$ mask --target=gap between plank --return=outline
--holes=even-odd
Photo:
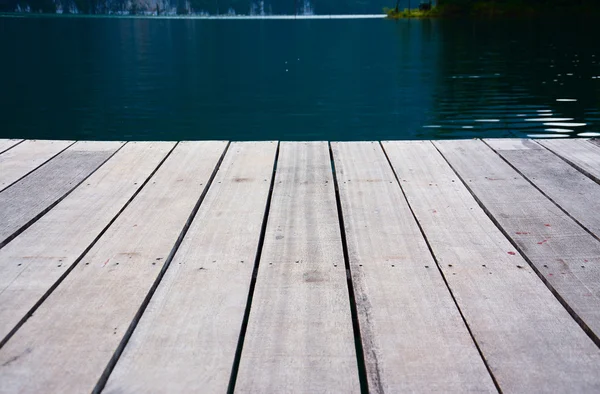
[[[381,141],[379,143],[383,151],[397,183],[406,201],[410,211],[424,239],[428,249],[435,263],[447,289],[456,307],[467,330],[495,386],[499,393],[503,393],[479,345],[466,319],[440,266],[439,262],[423,229],[414,211],[402,186],[397,173]]]
[[[15,147],[25,141],[25,139],[22,139],[22,140],[11,146],[7,148],[2,151],[0,151],[0,154],[2,154]]]
[[[68,149],[76,143],[79,141],[75,141],[58,152],[42,163],[13,182],[2,189],[0,191],[1,192],[7,189],[15,184],[47,163]],[[12,147],[6,150],[12,149],[14,146],[13,147]],[[26,140],[22,141],[23,142]]]
[[[19,329],[35,312],[41,305],[62,282],[67,276],[78,264],[93,247],[109,228],[117,219],[150,180],[171,154],[178,144],[177,142],[160,162],[147,178],[118,212],[82,253],[73,263],[34,305],[16,325],[0,342],[0,350]]]
[[[239,337],[234,357],[230,378],[228,385],[227,392],[232,394],[234,392],[242,354],[243,347],[248,325],[253,296],[256,284],[258,272],[267,226],[273,192],[280,148],[280,142],[278,142],[272,170],[271,181],[261,227],[250,285]]]
[[[524,252],[512,238],[503,228],[500,224],[470,188],[467,183],[451,164],[435,144],[431,143],[441,155],[475,200],[480,207],[499,230],[518,252],[542,281],[555,297],[592,341],[600,348],[600,340],[598,337],[577,314],[554,288],[526,255]]]
[[[536,189],[545,197],[549,200],[571,219],[581,227],[585,231],[595,239],[600,242],[600,238],[579,221],[575,218],[552,198],[546,194],[543,190],[533,183],[530,179],[511,163],[494,149],[493,147],[488,144],[484,140],[480,140],[486,145],[514,170]]]
[[[128,343],[152,298],[170,265],[193,221],[221,165],[231,143],[229,140],[215,166],[211,175],[191,212],[178,237],[172,249],[166,259],[157,277],[148,292],[119,344],[104,370],[91,394],[97,394],[101,393],[118,361]]]
[[[597,183],[600,184],[600,179],[587,171],[568,159],[564,157],[550,148],[543,144],[539,143],[535,141],[540,146],[554,154],[577,170]]]
[[[0,241],[0,249],[1,249],[38,220],[63,200],[92,175],[97,171],[109,160],[127,144],[127,143],[121,145],[118,149],[102,162],[99,165],[99,166],[90,173],[78,183],[69,190],[61,197],[51,204],[37,215],[18,229],[12,234],[3,241]]]
[[[357,308],[356,304],[356,300],[352,278],[345,227],[340,195],[339,190],[336,170],[331,142],[328,142],[329,152],[334,185],[338,218],[340,229],[344,261],[346,273],[347,284],[353,329],[358,372],[360,388],[362,394],[369,394],[368,379],[365,360]],[[384,391],[379,387],[381,394]]]

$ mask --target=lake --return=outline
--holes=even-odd
[[[407,20],[364,19],[302,20],[231,20],[46,16],[42,17],[0,17],[1,76],[0,103],[0,138],[88,139],[101,140],[189,140],[212,139],[249,140],[369,140],[494,137],[593,136],[600,134],[600,45],[592,32],[597,30],[596,20]]]

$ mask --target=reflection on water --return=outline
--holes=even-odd
[[[496,137],[526,136],[533,137],[600,136],[600,47],[590,34],[592,21],[478,21],[420,20],[404,21],[370,20],[252,20],[87,19],[63,18],[0,18],[0,46],[4,52],[0,68],[3,80],[0,96],[1,137],[93,139],[269,139],[300,140],[315,139],[348,140]]]

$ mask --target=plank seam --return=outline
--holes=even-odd
[[[331,142],[328,142],[329,153],[335,193],[337,210],[341,236],[343,255],[346,272],[346,279],[351,313],[351,317],[353,329],[359,381],[361,392],[363,394],[369,394],[368,377],[364,354],[364,350],[363,346],[355,294],[352,278],[345,226],[338,183],[336,170]],[[377,380],[376,385],[379,393],[385,392],[381,386],[381,382]]]
[[[151,173],[130,198],[111,220],[82,253],[73,263],[32,307],[7,335],[0,341],[0,350],[19,329],[35,312],[42,304],[72,271],[105,233],[140,192],[143,188],[150,180],[170,155],[177,145],[176,143],[159,163],[155,169]]]
[[[22,139],[20,141],[13,145],[1,151],[0,150],[0,154],[2,154],[15,147],[25,141],[26,140]]]
[[[215,166],[211,175],[183,227],[174,245],[166,259],[159,273],[145,297],[124,335],[91,393],[96,394],[101,393],[105,386],[120,357],[125,349],[139,322],[170,265],[191,225],[218,171],[231,143],[232,142],[228,142]]]
[[[552,153],[583,174],[597,183],[600,184],[600,179],[576,164],[565,157],[561,155],[544,144],[541,143],[537,141],[535,141],[536,143]],[[590,145],[594,145],[592,144],[590,143]]]
[[[595,239],[600,242],[600,238],[590,230],[561,206],[553,199],[549,196],[539,187],[517,168],[491,146],[483,140],[481,141],[486,145],[514,170],[536,189],[545,197],[549,200],[571,219],[581,227],[585,231]]]
[[[279,155],[280,143],[278,142],[274,159],[269,190],[265,207],[255,258],[246,304],[235,353],[228,385],[227,393],[234,394],[242,353],[250,315],[252,302],[257,280],[258,271],[266,233],[270,209],[275,182],[275,178]]]
[[[62,196],[43,210],[37,215],[22,226],[5,239],[0,241],[0,249],[1,249],[33,224],[57,205],[69,195],[92,175],[97,171],[120,150],[126,145],[126,143],[121,145],[118,149],[102,162],[90,173],[78,183],[69,190]]]
[[[600,339],[577,314],[554,288],[526,255],[523,251],[507,232],[503,228],[500,224],[470,188],[467,183],[451,164],[435,144],[432,143],[437,151],[438,151],[463,184],[480,207],[499,230],[511,244],[519,253],[564,308],[581,328],[596,345],[600,348]]]
[[[29,175],[50,161],[68,149],[76,143],[79,141],[75,141],[58,152],[42,163],[13,182],[2,189],[0,191],[1,192],[9,188]],[[9,148],[10,149],[13,147]]]
[[[469,334],[495,386],[499,393],[503,393],[499,385],[470,327],[442,270],[438,260],[433,250],[429,240],[411,205],[409,200],[402,186],[397,173],[385,149],[384,145],[380,141],[379,143],[384,153],[393,173],[397,183],[407,203],[409,209],[416,223],[439,272],[450,295]]]

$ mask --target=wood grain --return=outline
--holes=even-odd
[[[10,149],[19,143],[23,141],[24,140],[18,139],[0,139],[0,154],[1,154]]]
[[[481,141],[464,141],[459,144],[450,142],[439,143],[440,148],[459,174],[466,180],[469,187],[490,213],[549,283],[596,335],[600,335],[600,242],[588,233],[505,162]],[[534,182],[540,182],[550,194],[571,208],[586,202],[573,191],[584,191],[583,183],[599,197],[599,186],[550,152],[544,149],[524,150],[525,158],[516,159],[520,163],[524,160],[540,168],[522,168],[535,177]],[[589,212],[588,223],[595,223],[594,212]],[[585,207],[577,207],[580,217],[585,215]],[[513,151],[502,151],[512,158],[517,158]],[[570,190],[560,190],[565,186],[574,188]]]
[[[0,155],[0,191],[1,191],[32,171],[74,143],[74,141],[54,141],[32,140],[27,140]]]
[[[30,224],[62,198],[76,187],[108,159],[123,144],[118,142],[77,142],[51,160],[0,193],[0,248],[4,246],[14,235]]]
[[[175,143],[134,143],[130,142],[118,152],[115,156],[49,212],[0,251],[0,338],[4,338],[26,314],[87,249],[152,173],[161,161],[173,147]]]
[[[256,285],[236,383],[236,392],[359,392],[359,381],[343,253],[328,146],[325,142],[297,143],[281,143],[274,189]]]
[[[272,142],[244,142],[231,145],[216,177],[175,257],[146,310],[109,380],[103,393],[171,392],[226,392],[243,319],[272,175],[277,144]]]
[[[592,143],[588,140],[582,139],[560,139],[555,141],[547,140],[538,140],[537,142],[558,155],[568,162],[578,168],[587,175],[593,178],[596,182],[600,182],[600,146]]]
[[[222,142],[187,142],[179,144],[138,195],[76,267],[0,351],[0,390],[18,392],[43,392],[80,393],[92,390],[117,347],[174,245],[207,183],[226,145]]]
[[[388,142],[384,146],[400,179],[410,204],[426,235],[451,290],[501,390],[507,392],[592,392],[600,389],[600,351],[577,324],[483,211],[460,180],[430,142]],[[447,154],[450,144],[458,149],[472,142],[467,140],[438,143],[440,147]],[[470,167],[482,165],[478,160],[469,160]]]
[[[493,382],[460,315],[410,210],[383,151],[378,143],[332,143],[344,220],[349,256],[368,376],[369,393],[397,392],[496,392]]]

